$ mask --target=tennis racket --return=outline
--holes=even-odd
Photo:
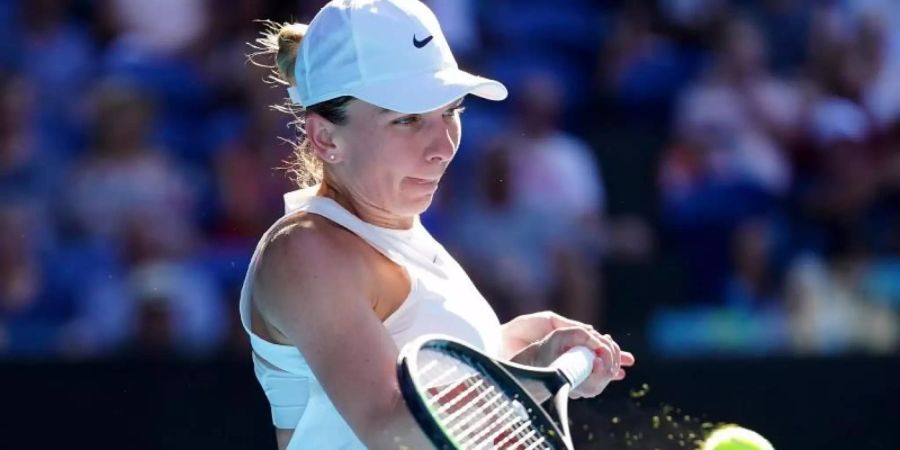
[[[595,355],[589,348],[581,346],[569,350],[546,369],[498,361],[459,341],[446,336],[428,335],[407,344],[401,352],[398,363],[398,378],[403,396],[417,422],[434,445],[441,450],[470,450],[497,449],[522,450],[549,449],[572,450],[567,409],[569,392],[590,376]],[[539,383],[552,396],[558,417],[558,426],[520,382]]]

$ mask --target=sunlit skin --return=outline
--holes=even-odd
[[[440,180],[457,151],[461,137],[462,98],[436,110],[419,114],[405,114],[387,110],[362,101],[352,101],[347,106],[347,122],[339,127],[316,114],[310,114],[306,123],[306,129],[314,150],[325,163],[324,179],[319,194],[333,199],[366,222],[384,228],[407,229],[412,226],[415,216],[425,211],[431,203]]]

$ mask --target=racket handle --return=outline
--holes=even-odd
[[[564,374],[571,383],[571,387],[576,387],[588,378],[592,370],[594,360],[596,356],[592,350],[584,346],[576,346],[557,358],[549,367],[558,370]]]

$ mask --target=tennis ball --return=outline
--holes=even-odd
[[[717,429],[708,436],[700,450],[775,450],[771,443],[758,433],[736,425],[730,425]]]

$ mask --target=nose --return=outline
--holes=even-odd
[[[448,121],[442,120],[434,124],[430,142],[425,156],[429,163],[445,163],[450,161],[454,156],[458,146],[459,140],[459,126],[454,123],[448,123]]]

